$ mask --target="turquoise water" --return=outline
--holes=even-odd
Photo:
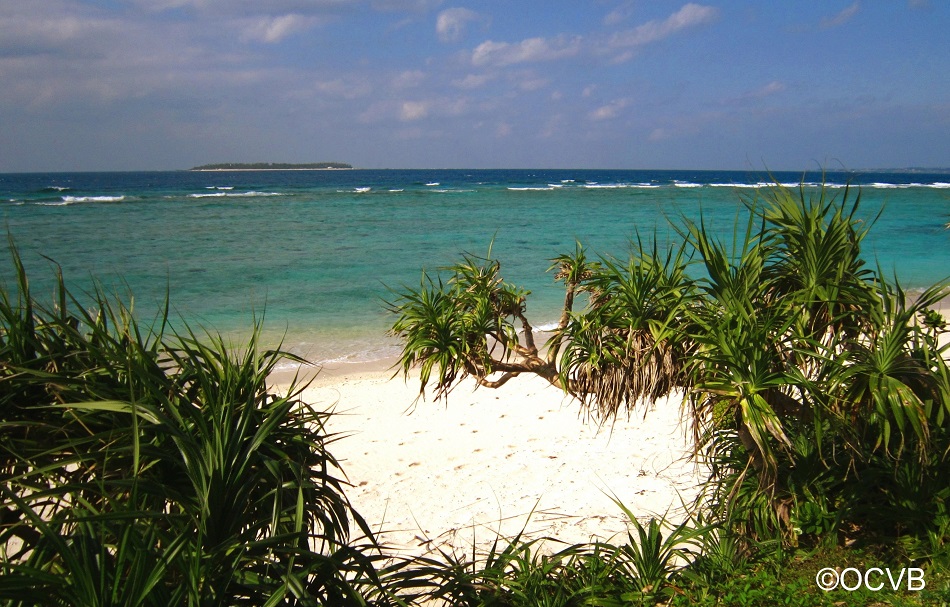
[[[421,268],[432,270],[455,261],[460,251],[485,254],[491,242],[506,279],[533,291],[527,310],[535,326],[556,320],[563,294],[546,271],[551,257],[572,250],[577,239],[596,254],[624,255],[631,236],[677,240],[667,218],[703,216],[709,225],[728,239],[743,197],[754,196],[756,185],[770,180],[767,175],[742,172],[545,170],[350,170],[334,171],[101,173],[0,175],[0,201],[4,224],[24,256],[35,295],[51,294],[53,270],[44,255],[60,264],[69,284],[88,290],[94,277],[110,289],[133,291],[138,312],[144,319],[155,313],[168,290],[175,313],[190,323],[237,335],[248,331],[255,316],[264,313],[267,339],[274,343],[283,336],[285,345],[315,361],[379,359],[394,353],[395,344],[384,335],[390,319],[383,304],[391,287],[419,283]],[[950,275],[950,175],[911,173],[828,174],[824,177],[839,196],[848,180],[861,186],[863,210],[869,217],[884,209],[867,243],[868,258],[897,273],[905,287],[921,288]],[[785,184],[800,183],[801,173],[772,175]],[[0,274],[9,284],[12,269],[5,252]],[[821,175],[804,175],[805,182],[817,183]]]

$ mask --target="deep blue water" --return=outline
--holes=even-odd
[[[757,186],[773,179],[789,184],[827,182],[832,194],[843,196],[846,182],[860,188],[863,211],[868,218],[883,210],[866,243],[868,260],[896,273],[905,287],[922,288],[950,274],[950,174],[900,173],[830,173],[824,174],[682,171],[513,170],[341,170],[335,171],[0,174],[0,201],[4,224],[25,259],[35,296],[52,294],[51,258],[61,266],[69,285],[88,290],[94,277],[109,289],[134,292],[137,312],[145,319],[156,311],[168,290],[176,314],[193,324],[204,324],[226,333],[245,333],[263,310],[269,341],[286,334],[285,344],[315,360],[379,358],[393,352],[384,332],[390,319],[382,303],[389,295],[388,287],[419,283],[421,268],[432,270],[455,261],[462,250],[483,255],[491,244],[507,280],[530,289],[528,315],[537,326],[556,320],[562,293],[546,271],[551,257],[572,250],[577,239],[595,254],[624,255],[631,237],[679,239],[669,222],[683,216],[703,219],[715,230],[729,239],[744,198],[754,197]],[[8,284],[13,272],[6,252],[0,262],[0,274]]]

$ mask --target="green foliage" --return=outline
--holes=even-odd
[[[693,589],[672,601],[670,606],[729,607],[769,607],[778,606],[801,607],[822,607],[831,604],[823,593],[815,589],[813,579],[809,585],[807,580],[798,579],[793,581],[781,580],[770,572],[760,569],[735,574],[727,577],[718,583],[702,589]]]
[[[919,508],[931,513],[944,502],[935,492],[914,491],[916,507],[900,504],[894,486],[911,477],[918,488],[946,475],[946,413],[950,402],[943,349],[937,344],[937,323],[926,324],[926,311],[947,292],[944,284],[934,286],[910,301],[898,283],[866,268],[859,255],[861,241],[869,228],[857,219],[858,200],[850,202],[846,190],[839,200],[822,189],[813,197],[793,197],[787,189],[777,188],[750,209],[763,222],[760,230],[748,230],[736,253],[726,255],[723,248],[710,243],[702,226],[691,225],[688,232],[707,267],[707,276],[700,281],[703,303],[693,308],[695,332],[689,335],[699,346],[689,368],[695,382],[689,395],[695,423],[702,428],[704,453],[714,472],[707,493],[713,508],[726,513],[749,538],[779,538],[791,546],[800,540],[834,542],[850,537],[925,536],[931,526],[912,513]]]
[[[631,410],[641,401],[653,401],[688,382],[683,367],[689,345],[680,324],[693,293],[693,283],[686,273],[687,261],[682,247],[661,252],[655,247],[648,249],[639,240],[630,259],[625,262],[610,259],[587,265],[588,270],[574,282],[578,289],[589,294],[589,304],[581,314],[567,314],[562,327],[548,346],[560,350],[559,375],[566,390],[591,407],[604,419],[614,416],[624,408]]]
[[[822,542],[900,540],[922,556],[947,550],[946,486],[950,485],[950,373],[939,337],[947,325],[932,308],[948,291],[944,282],[912,297],[862,257],[862,244],[873,224],[860,209],[860,195],[850,189],[790,188],[775,185],[744,201],[745,219],[738,219],[731,242],[715,239],[703,222],[683,218],[676,228],[683,241],[663,251],[638,239],[628,260],[591,260],[582,247],[552,260],[567,293],[561,321],[542,358],[518,348],[512,334],[514,318],[524,319],[525,301],[519,298],[516,314],[498,303],[504,290],[496,260],[487,266],[494,289],[475,289],[470,256],[454,270],[453,287],[405,291],[391,308],[400,315],[392,332],[404,338],[403,371],[422,366],[424,387],[430,369],[438,367],[441,396],[467,374],[475,375],[482,385],[497,387],[518,373],[534,372],[552,379],[603,420],[635,408],[639,403],[680,392],[693,428],[697,454],[712,472],[700,504],[749,545],[776,540],[788,547]],[[464,329],[449,331],[451,347],[431,347],[416,337],[442,326],[428,319],[420,302],[438,296],[452,322],[485,308],[493,320],[508,315],[510,323],[464,323]],[[576,294],[588,295],[583,310],[573,310]],[[506,374],[496,383],[488,377],[494,370]],[[525,339],[530,338],[530,325],[524,320]]]
[[[633,590],[622,595],[624,599],[653,602],[670,598],[678,590],[676,582],[682,570],[686,569],[696,558],[696,551],[710,531],[708,527],[692,527],[687,520],[674,527],[664,536],[663,528],[667,526],[666,521],[653,518],[644,526],[628,508],[614,497],[614,502],[624,513],[628,520],[628,542],[619,549],[626,572],[633,586]],[[635,538],[629,527],[637,533]]]
[[[654,518],[644,525],[625,507],[616,502],[629,519],[628,542],[621,544],[595,542],[565,546],[552,552],[549,547],[561,545],[555,538],[523,539],[521,533],[508,540],[496,537],[486,554],[461,555],[443,547],[436,556],[416,558],[407,573],[429,586],[429,591],[419,596],[419,600],[454,606],[569,607],[580,606],[619,607],[623,605],[655,605],[677,594],[682,573],[695,556],[693,549],[699,546],[707,530],[680,525],[663,532],[668,523]]]
[[[292,355],[258,349],[258,327],[245,345],[235,349],[215,335],[173,334],[167,328],[167,310],[149,328],[141,328],[129,307],[96,291],[91,309],[81,306],[60,280],[54,304],[49,308],[33,299],[15,248],[12,252],[18,276],[16,294],[0,289],[0,546],[0,605],[203,605],[365,604],[364,596],[385,597],[380,576],[388,575],[365,522],[349,507],[338,463],[326,448],[335,438],[324,430],[327,415],[299,401],[299,385],[282,396],[267,391],[266,377],[279,361]]]
[[[490,258],[490,251],[488,259],[465,255],[462,262],[447,269],[452,275],[448,280],[434,279],[424,273],[419,289],[408,288],[396,293],[396,300],[389,304],[390,310],[399,315],[391,330],[393,334],[401,336],[405,344],[399,363],[405,373],[415,366],[420,368],[420,396],[424,395],[425,389],[435,372],[435,391],[437,399],[443,397],[461,380],[470,375],[483,382],[495,371],[516,373],[527,369],[511,364],[513,355],[527,356],[538,370],[545,364],[537,356],[537,349],[531,340],[531,328],[524,315],[527,292],[503,281],[500,275],[500,263]],[[521,322],[529,341],[522,346],[515,324]]]

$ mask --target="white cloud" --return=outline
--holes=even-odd
[[[9,3],[4,5],[0,2],[0,56],[15,56],[19,57],[52,55],[74,59],[78,58],[101,57],[108,54],[114,43],[125,35],[126,24],[116,18],[106,18],[78,10],[72,6],[54,3],[44,6],[44,11],[31,10],[29,4]]]
[[[318,24],[318,19],[297,14],[287,14],[274,17],[266,16],[247,21],[243,28],[245,39],[255,40],[268,43],[277,43],[289,36],[310,29]]]
[[[469,104],[465,98],[460,98],[456,99],[443,99],[439,101],[439,106],[437,109],[442,115],[451,116],[460,116],[466,113],[469,108]]]
[[[215,30],[236,31],[241,42],[254,41],[269,43],[278,43],[290,36],[336,20],[348,14],[354,14],[361,6],[365,6],[365,0],[129,0],[137,5],[146,13],[155,13],[174,9],[186,12],[189,16],[188,21],[198,24],[203,22],[212,26]]]
[[[436,31],[441,42],[451,42],[459,40],[463,35],[466,27],[468,23],[479,20],[479,15],[473,11],[465,8],[451,8],[443,11],[438,15],[436,25]]]
[[[371,103],[361,112],[357,116],[357,121],[362,124],[370,124],[382,122],[388,117],[392,115],[393,108],[392,103],[385,101],[376,101]]]
[[[721,102],[725,105],[729,105],[744,104],[760,100],[782,93],[787,89],[787,85],[783,82],[776,80],[755,89],[746,91],[734,97],[726,98]]]
[[[527,92],[539,90],[545,87],[550,83],[549,79],[528,75],[520,78],[518,82],[518,88]]]
[[[573,123],[573,119],[569,121],[563,114],[558,113],[551,116],[544,125],[539,133],[539,136],[544,139],[548,139],[553,138],[564,132],[569,123]]]
[[[456,117],[467,113],[470,109],[467,99],[463,98],[439,97],[429,99],[404,101],[398,104],[396,116],[400,122],[415,122],[432,116],[443,117]]]
[[[753,92],[753,96],[761,98],[785,91],[787,87],[785,84],[779,81],[773,81],[763,87]]]
[[[834,16],[822,19],[820,26],[824,29],[832,28],[840,26],[849,21],[860,11],[860,1],[858,0],[853,3]]]
[[[139,6],[145,14],[168,10],[177,10],[185,15],[184,19],[176,20],[194,29],[203,26],[209,39],[231,37],[240,42],[260,42],[268,44],[278,44],[289,38],[332,23],[339,23],[372,9],[382,11],[394,11],[405,10],[411,12],[422,3],[417,0],[390,0],[153,0],[125,0]]]
[[[179,24],[145,24],[134,19],[108,15],[105,11],[89,9],[75,3],[51,1],[43,4],[45,11],[37,11],[34,3],[0,3],[0,79],[9,84],[0,94],[0,106],[8,101],[24,107],[74,107],[91,113],[116,101],[147,98],[151,95],[167,91],[205,69],[210,61]]]
[[[681,30],[711,22],[717,18],[719,10],[714,7],[690,3],[685,5],[679,10],[663,20],[656,20],[650,21],[630,30],[614,35],[609,43],[615,48],[621,48],[638,47],[662,40]]]
[[[392,85],[394,88],[401,89],[413,88],[419,86],[426,78],[426,74],[419,70],[408,70],[402,72],[393,78]]]
[[[134,3],[151,12],[157,12],[173,9],[188,9],[207,14],[216,15],[245,16],[278,15],[291,13],[306,14],[327,14],[346,9],[353,9],[363,4],[363,0],[133,0]]]
[[[610,120],[618,117],[623,109],[629,105],[629,100],[625,99],[619,99],[613,101],[594,110],[589,114],[589,119],[596,121]]]
[[[472,64],[481,67],[491,66],[500,67],[522,63],[556,60],[575,56],[583,52],[607,52],[616,53],[613,59],[614,63],[626,61],[634,56],[634,49],[662,40],[680,31],[712,22],[719,16],[719,9],[690,2],[665,19],[650,21],[634,28],[617,33],[605,41],[588,40],[578,35],[573,36],[563,35],[551,38],[539,37],[529,38],[517,43],[486,41],[475,48],[470,56]],[[626,3],[605,19],[609,23],[617,23],[631,11]]]
[[[496,66],[500,67],[519,63],[547,61],[575,56],[580,52],[583,40],[579,37],[566,37],[562,36],[550,40],[542,37],[526,39],[518,43],[514,43],[487,41],[481,44],[473,51],[471,59],[472,63],[477,66]]]
[[[337,79],[333,80],[316,82],[313,86],[315,91],[323,95],[350,100],[364,97],[372,92],[372,86],[367,82],[361,80],[353,79],[348,80],[342,79]]]
[[[658,127],[653,130],[648,137],[648,140],[652,142],[657,142],[665,140],[671,137],[671,133],[662,127]]]
[[[139,5],[148,10],[157,11],[161,11],[180,8],[195,4],[194,0],[135,0],[135,4]]]
[[[608,26],[614,26],[630,18],[633,13],[633,4],[632,0],[627,0],[605,16],[603,23]]]
[[[480,88],[489,82],[495,79],[495,74],[469,74],[463,78],[452,81],[453,85],[459,88],[466,89],[475,89]]]
[[[399,118],[401,121],[408,122],[419,120],[428,116],[430,107],[428,103],[423,101],[406,101],[401,104],[399,114]]]
[[[626,62],[632,59],[636,54],[633,50],[627,50],[613,57],[610,61],[611,64],[621,64]]]

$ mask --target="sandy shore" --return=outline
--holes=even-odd
[[[397,550],[420,554],[440,544],[462,549],[490,544],[498,534],[509,538],[524,529],[530,537],[550,536],[569,543],[626,536],[625,516],[611,498],[616,495],[639,519],[667,513],[682,519],[681,503],[694,497],[700,477],[696,464],[688,460],[687,428],[680,424],[679,399],[656,403],[645,419],[639,414],[617,421],[612,427],[598,428],[581,418],[578,403],[566,398],[560,390],[535,377],[519,377],[499,389],[474,388],[474,383],[461,384],[444,403],[430,400],[413,403],[419,388],[416,380],[407,383],[376,365],[376,369],[328,369],[317,376],[303,398],[318,407],[336,409],[328,431],[341,435],[330,450],[340,460],[352,485],[347,494],[384,543]]]

